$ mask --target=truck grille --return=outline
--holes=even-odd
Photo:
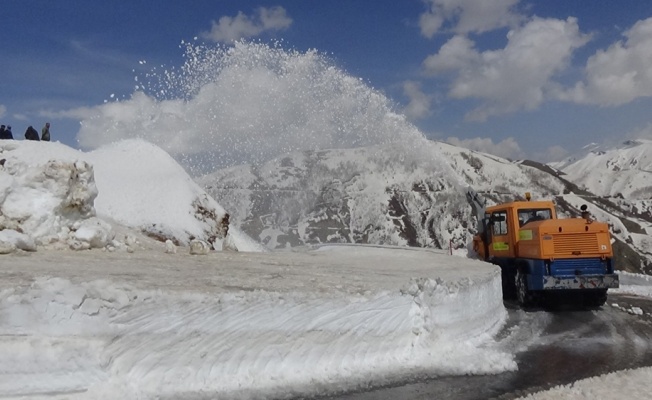
[[[596,233],[588,233],[580,234],[574,233],[576,234],[553,234],[553,242],[555,256],[566,255],[595,254],[599,252],[598,240]]]
[[[564,259],[552,261],[550,264],[550,274],[553,276],[564,276],[587,275],[601,275],[607,273],[607,262],[598,258],[581,258],[577,259]]]

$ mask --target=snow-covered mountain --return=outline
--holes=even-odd
[[[567,162],[554,165],[565,173],[565,177],[594,194],[607,198],[632,214],[652,222],[652,141],[644,139],[627,140],[615,148],[590,151],[583,157]]]
[[[232,222],[248,234],[271,248],[288,247],[310,243],[367,243],[440,248],[464,254],[475,229],[475,220],[465,195],[469,185],[485,196],[489,204],[523,198],[524,192],[531,192],[534,199],[551,198],[556,201],[560,214],[567,216],[578,216],[580,205],[587,203],[596,217],[611,224],[616,242],[617,264],[622,270],[641,271],[652,265],[652,243],[645,231],[651,227],[649,221],[633,216],[618,206],[581,190],[551,168],[534,162],[516,162],[438,142],[425,141],[407,146],[386,145],[346,150],[308,151],[293,153],[258,166],[250,165],[223,169],[197,180],[231,215]]]

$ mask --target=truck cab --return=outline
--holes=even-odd
[[[555,208],[553,203],[549,201],[535,201],[531,202],[517,201],[487,208],[485,212],[484,218],[486,226],[485,230],[487,234],[484,243],[488,246],[479,246],[479,241],[476,251],[481,254],[482,258],[509,257],[513,258],[518,256],[518,245],[520,241],[521,235],[527,235],[534,222],[553,219],[557,219]]]

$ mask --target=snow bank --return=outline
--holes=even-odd
[[[614,293],[623,293],[652,298],[652,276],[627,272],[625,271],[618,271],[620,282],[620,287],[617,289],[613,289]]]
[[[25,235],[19,242],[15,233],[0,236],[0,250],[14,247],[35,251],[36,245],[82,249],[107,246],[115,239],[109,219],[160,239],[171,239],[178,245],[188,245],[192,239],[208,241],[218,250],[222,249],[228,228],[228,215],[224,209],[202,190],[170,156],[158,147],[141,140],[128,140],[87,153],[82,152],[56,142],[0,141],[0,159],[6,160],[0,168],[0,230],[12,230]],[[261,252],[261,247],[233,228],[233,237],[229,239],[229,248]],[[34,245],[24,244],[34,240]]]
[[[561,386],[545,391],[519,398],[521,399],[534,400],[546,400],[571,399],[575,400],[612,399],[616,399],[641,400],[650,398],[650,382],[652,379],[652,368],[648,367],[634,370],[628,370],[611,373],[578,381],[568,385]]]
[[[86,243],[85,248],[102,247],[107,244],[110,236],[110,226],[97,224],[95,233],[78,236],[74,233],[83,222],[95,216],[94,201],[97,195],[92,165],[82,159],[70,157],[51,157],[47,151],[37,162],[35,158],[41,148],[40,144],[5,141],[0,146],[0,158],[5,160],[0,169],[0,234],[0,241],[12,244],[21,250],[36,251],[36,244],[48,245],[55,242],[73,246],[81,241]],[[13,152],[19,149],[31,156],[18,158]]]
[[[0,334],[12,337],[0,344],[0,394],[33,398],[38,393],[60,393],[47,398],[86,399],[194,397],[249,398],[302,396],[356,388],[408,377],[444,374],[496,373],[517,368],[512,355],[499,351],[492,338],[507,317],[501,298],[500,273],[489,264],[430,252],[355,246],[324,251],[265,253],[220,252],[200,257],[179,254],[84,252],[47,266],[46,255],[34,252],[28,257],[11,256],[11,269],[24,272],[0,279]]]

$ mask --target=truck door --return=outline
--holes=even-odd
[[[509,236],[510,228],[506,210],[501,210],[492,212],[490,218],[490,227],[489,232],[491,236],[489,252],[494,257],[514,257],[513,250]]]

